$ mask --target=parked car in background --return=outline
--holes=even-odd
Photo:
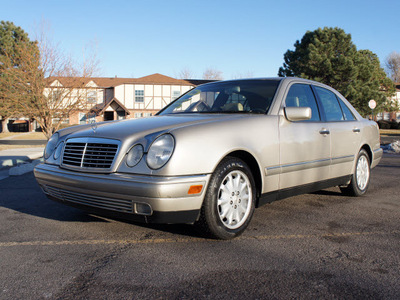
[[[243,232],[250,222],[255,208],[272,201],[337,185],[347,195],[361,196],[367,191],[370,179],[370,170],[378,164],[382,156],[377,123],[362,118],[344,97],[332,88],[316,82],[295,78],[273,78],[223,81],[204,84],[186,93],[159,112],[156,116],[142,119],[126,120],[78,126],[61,130],[54,134],[48,143],[44,154],[45,162],[35,168],[35,175],[39,184],[49,198],[99,214],[110,213],[136,220],[161,223],[194,223],[211,236],[222,239],[234,238]]]

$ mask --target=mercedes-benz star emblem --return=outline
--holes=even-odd
[[[96,131],[97,127],[97,125],[96,120],[92,120],[91,123],[91,127],[94,133]]]

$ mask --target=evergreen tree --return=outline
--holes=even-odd
[[[334,88],[344,95],[362,115],[366,115],[370,113],[368,106],[368,101],[372,99],[376,100],[377,104],[377,110],[390,109],[397,109],[391,105],[389,98],[393,95],[395,90],[393,82],[387,78],[386,74],[380,66],[379,60],[376,54],[368,50],[357,50],[351,39],[351,35],[345,33],[343,29],[326,27],[324,28],[306,32],[302,39],[294,44],[295,50],[288,50],[284,55],[284,64],[279,70],[278,75],[282,77],[289,76],[300,77],[317,81],[328,85]]]
[[[21,47],[21,45],[27,45],[29,49],[37,50],[35,42],[30,41],[27,33],[22,29],[11,22],[5,21],[1,21],[0,26],[0,116],[2,123],[2,128],[3,132],[8,132],[7,125],[9,117],[16,116],[19,112],[17,105],[11,98],[7,97],[9,94],[10,85],[9,84],[11,79],[6,77],[5,68],[9,67],[16,68],[20,67],[21,60],[18,54],[17,48]],[[5,60],[11,61],[13,64],[5,64]]]

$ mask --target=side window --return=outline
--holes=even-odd
[[[305,84],[295,84],[291,86],[287,96],[285,102],[286,107],[310,107],[312,111],[311,119],[306,121],[320,121],[320,117],[318,109],[315,98],[310,86]]]
[[[339,98],[338,99],[341,107],[346,120],[354,120],[356,119],[351,111],[345,103]]]
[[[326,89],[319,87],[316,86],[315,89],[318,96],[321,102],[322,107],[325,114],[326,120],[327,121],[343,121],[344,119],[342,111],[337,98],[336,99],[336,95],[332,92]]]

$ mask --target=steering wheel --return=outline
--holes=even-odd
[[[185,109],[186,112],[193,112],[197,111],[201,112],[204,111],[209,111],[212,109],[203,101],[199,100],[199,101],[193,103],[189,105],[190,106]]]

